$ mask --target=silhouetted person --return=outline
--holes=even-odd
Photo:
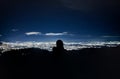
[[[53,47],[53,52],[54,64],[55,74],[54,72],[55,79],[68,79],[66,78],[70,79],[71,75],[70,77],[71,73],[70,75],[68,68],[68,64],[66,60],[67,54],[66,56],[67,50],[64,49],[64,45],[62,40],[57,40],[56,43],[56,47]]]
[[[62,59],[65,52],[65,50],[63,46],[63,41],[61,40],[57,40],[56,43],[56,47],[53,47],[53,55],[56,61],[57,60],[61,60]]]

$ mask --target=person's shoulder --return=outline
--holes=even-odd
[[[51,48],[54,49],[56,49],[56,47]]]
[[[53,52],[54,51],[58,49],[55,47],[52,48]]]

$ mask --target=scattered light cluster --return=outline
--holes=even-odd
[[[45,49],[51,51],[52,51],[52,48],[56,46],[55,43],[56,42],[13,42],[15,43],[11,42],[2,42],[2,45],[0,47],[0,51],[5,52],[5,51],[14,50],[22,49],[29,48],[36,48]],[[68,50],[76,50],[86,48],[100,48],[105,46],[106,47],[115,47],[119,45],[120,45],[120,42],[118,41],[111,41],[109,42],[65,42],[64,44],[64,48]]]

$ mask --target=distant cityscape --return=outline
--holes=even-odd
[[[32,41],[34,42],[1,42],[0,45],[0,51],[4,53],[5,51],[16,50],[30,48],[37,48],[44,49],[50,51],[52,51],[52,48],[56,46],[55,42],[38,42]],[[64,48],[68,50],[79,50],[85,48],[95,48],[110,47],[116,47],[120,45],[120,41],[110,41],[108,42],[64,42]]]

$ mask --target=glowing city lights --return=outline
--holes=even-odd
[[[53,42],[38,42],[32,41],[34,42],[13,42],[15,43],[11,42],[2,42],[2,45],[0,45],[0,50],[3,52],[11,50],[15,50],[29,48],[36,48],[45,49],[51,51],[52,51],[52,48],[57,45],[54,45],[57,43]],[[77,50],[85,48],[100,48],[105,46],[106,47],[115,47],[119,45],[120,45],[120,42],[118,41],[111,41],[107,42],[64,42],[64,48],[68,50]]]

